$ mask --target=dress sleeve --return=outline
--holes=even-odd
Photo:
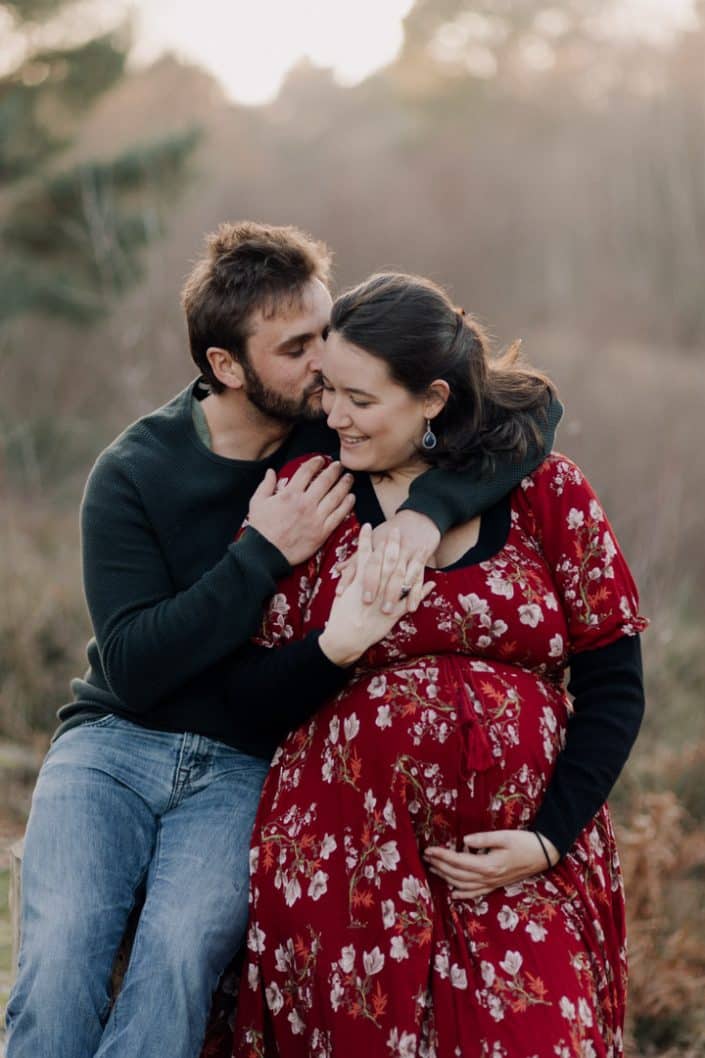
[[[531,444],[524,460],[517,462],[508,457],[498,459],[494,473],[488,478],[481,477],[478,471],[470,469],[463,471],[439,468],[429,469],[413,481],[408,498],[399,510],[409,509],[427,515],[438,527],[442,535],[451,527],[468,521],[487,510],[515,488],[526,476],[534,471],[551,452],[557,427],[563,413],[563,406],[557,397],[551,393],[549,405],[545,413],[537,413],[535,420],[542,437],[541,445]]]
[[[647,628],[648,622],[640,613],[637,588],[604,510],[587,480],[574,462],[554,452],[532,475],[523,481],[517,503],[528,532],[550,568],[568,625],[568,649],[572,655],[611,644],[622,636],[635,636]]]

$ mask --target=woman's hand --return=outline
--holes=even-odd
[[[324,631],[319,638],[319,646],[330,660],[341,666],[351,665],[371,646],[384,638],[403,615],[408,612],[408,595],[401,599],[399,588],[393,588],[391,597],[394,601],[389,603],[389,585],[401,584],[407,561],[400,548],[400,534],[395,528],[388,534],[382,553],[373,557],[371,526],[367,524],[362,527],[359,535],[353,577],[342,593],[336,596]],[[379,565],[376,589],[371,602],[362,601],[366,591],[368,566],[371,561]],[[422,598],[426,597],[435,586],[435,582],[429,582],[422,587]]]
[[[469,851],[459,852],[440,847],[428,847],[423,853],[431,872],[446,880],[451,887],[451,894],[454,899],[470,899],[484,896],[497,888],[507,886],[548,869],[548,864],[537,835],[531,831],[517,830],[503,830],[494,832],[466,835],[462,842]],[[560,854],[550,840],[541,835],[553,867],[560,858]]]
[[[375,528],[372,535],[372,554],[367,563],[363,585],[363,600],[367,605],[378,598],[382,576],[382,559],[387,542],[393,533],[399,533],[400,553],[397,576],[388,580],[384,592],[383,604],[392,607],[396,603],[403,588],[409,599],[407,612],[414,613],[425,596],[423,580],[426,565],[437,549],[441,538],[440,530],[429,517],[418,512],[406,509],[398,512],[391,518]],[[354,558],[342,565],[337,593],[342,594],[350,584],[355,573]]]

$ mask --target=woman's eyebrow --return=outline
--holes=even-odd
[[[359,389],[351,387],[342,387],[345,392],[376,399],[375,395]],[[323,382],[330,386],[331,383],[325,373],[321,372],[321,378]]]

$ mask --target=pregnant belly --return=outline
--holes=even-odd
[[[562,688],[530,671],[512,666],[451,655],[420,658],[373,672],[359,673],[344,692],[317,716],[315,764],[323,783],[378,791],[382,786],[402,798],[415,822],[419,839],[439,839],[439,826],[446,840],[456,840],[469,830],[506,828],[527,825],[537,810],[563,741],[569,706]]]

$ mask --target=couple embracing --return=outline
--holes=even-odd
[[[618,858],[605,801],[637,734],[643,708],[637,590],[599,502],[577,465],[550,450],[562,409],[549,380],[510,354],[492,360],[481,327],[427,279],[397,274],[378,274],[331,302],[327,248],[295,229],[245,223],[220,227],[186,282],[183,301],[198,379],[163,407],[134,423],[103,452],[90,475],[82,507],[84,583],[95,635],[37,782],[25,843],[19,975],[8,1007],[8,1058],[196,1058],[203,1055],[471,1058],[620,1058],[626,982],[624,907]],[[214,992],[234,953],[244,943],[246,955],[231,1043],[206,1030]],[[111,970],[130,912],[143,899],[127,974],[116,1002],[109,995]]]

